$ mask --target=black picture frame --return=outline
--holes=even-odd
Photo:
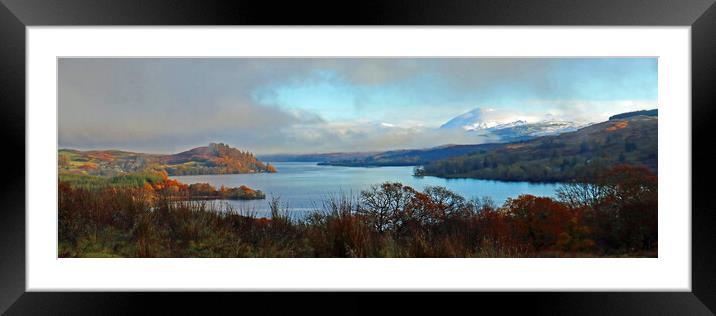
[[[716,309],[716,228],[716,208],[708,195],[709,183],[715,174],[709,162],[713,149],[710,133],[716,99],[716,7],[713,0],[668,1],[612,0],[553,0],[533,1],[503,0],[342,2],[202,1],[82,0],[47,1],[30,0],[0,0],[0,90],[2,145],[6,166],[0,196],[0,311],[9,314],[63,314],[146,313],[157,307],[166,315],[172,310],[187,314],[193,307],[206,313],[219,307],[240,312],[251,310],[273,313],[305,307],[315,311],[332,311],[323,302],[342,304],[344,312],[358,311],[369,312],[377,310],[406,312],[411,309],[444,311],[464,307],[486,312],[492,307],[498,307],[500,312],[521,312],[576,315],[591,314],[636,314],[711,315]],[[373,293],[332,293],[330,298],[314,298],[311,293],[285,293],[266,295],[251,293],[164,294],[160,293],[81,293],[25,292],[25,173],[27,169],[25,149],[25,80],[26,26],[59,26],[82,25],[524,25],[600,25],[691,26],[692,140],[692,223],[692,292],[662,292],[520,293],[471,293],[467,295],[416,293],[400,300],[377,296]],[[685,213],[690,210],[662,210]]]

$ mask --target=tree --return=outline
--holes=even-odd
[[[591,227],[593,239],[612,249],[649,250],[656,248],[657,239],[658,197],[658,178],[645,167],[639,166],[620,165],[609,169],[601,171],[589,182],[575,182],[566,184],[559,188],[557,192],[558,198],[574,211],[584,211],[586,220]]]
[[[378,232],[382,232],[393,227],[404,217],[403,213],[410,202],[416,191],[409,186],[405,186],[400,183],[393,183],[387,182],[380,185],[373,185],[370,189],[362,191],[360,197],[361,205],[357,212],[366,219]]]
[[[580,143],[580,154],[584,154],[588,152],[589,152],[590,148],[589,144],[585,141],[584,141]]]
[[[574,215],[565,204],[560,203],[546,197],[537,197],[530,195],[522,195],[515,199],[511,199],[506,202],[506,211],[511,223],[512,228],[515,238],[519,243],[536,251],[551,249],[555,247],[559,239],[563,238]]]
[[[637,149],[637,144],[631,141],[627,140],[626,139],[624,146],[624,151],[627,152],[631,152]]]
[[[421,177],[425,175],[425,171],[424,167],[420,166],[415,166],[413,169],[413,175],[419,177]]]
[[[68,156],[67,155],[61,154],[60,156],[59,154],[58,163],[60,168],[66,168],[70,166],[70,160]]]
[[[432,204],[431,216],[434,221],[443,221],[456,216],[464,215],[466,211],[466,203],[465,198],[443,187],[435,186],[429,186],[424,191],[424,192],[430,200]]]

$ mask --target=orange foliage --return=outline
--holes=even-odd
[[[111,154],[107,152],[93,152],[89,154],[86,156],[92,159],[95,159],[109,162],[115,160],[115,157]]]
[[[611,132],[616,130],[625,128],[629,125],[628,121],[620,121],[605,129],[606,131]]]
[[[516,149],[521,148],[527,146],[524,144],[510,144],[505,147],[508,149]]]
[[[271,206],[273,218],[248,219],[237,215],[228,215],[208,230],[227,229],[225,234],[243,234],[240,239],[254,242],[255,247],[272,247],[288,240],[297,240],[301,248],[308,244],[312,249],[307,255],[324,256],[399,256],[434,257],[493,256],[497,257],[567,255],[575,253],[606,255],[656,250],[658,245],[657,206],[657,177],[644,167],[618,166],[595,176],[594,183],[574,183],[556,199],[526,195],[509,200],[501,207],[488,200],[468,201],[445,188],[429,187],[422,192],[399,183],[384,183],[362,192],[356,205],[349,200],[331,200],[326,206],[330,212],[312,214],[304,224],[296,225],[278,213],[278,200]],[[167,198],[181,197],[207,199],[231,198],[258,191],[243,185],[237,188],[221,187],[217,189],[207,183],[185,184],[166,177],[154,184],[145,183],[143,189],[110,187],[98,193],[73,188],[64,182],[59,183],[60,227],[64,233],[85,233],[75,231],[80,215],[102,227],[111,222],[123,229],[131,229],[149,236],[149,232],[134,229],[137,225],[136,207],[127,207],[123,204],[109,204],[117,207],[103,207],[107,203],[155,202]],[[203,212],[180,212],[180,216],[210,216]],[[115,210],[124,210],[125,219],[118,222]],[[172,194],[155,194],[154,190],[163,190]],[[201,219],[198,225],[214,222]],[[170,226],[178,221],[164,219]],[[303,250],[294,247],[288,254]],[[154,229],[165,229],[165,225],[156,225]],[[124,194],[132,199],[118,199]]]
[[[94,170],[98,168],[97,164],[92,162],[88,162],[80,166],[80,169],[87,170]]]
[[[245,185],[242,185],[238,188],[241,190],[246,194],[254,194],[255,192],[254,190]]]
[[[177,180],[173,179],[165,178],[161,181],[153,184],[152,186],[154,190],[159,190],[168,189],[174,192],[177,192],[181,190],[185,190],[188,189],[188,185],[182,183]]]
[[[164,180],[168,180],[169,178],[168,179],[168,174],[165,170],[161,170],[157,172],[162,178]]]
[[[522,195],[515,199],[510,199],[507,203],[506,212],[512,227],[513,235],[518,243],[533,247],[535,251],[548,250],[553,250],[560,240],[565,244],[569,239],[569,227],[572,225],[578,225],[578,220],[575,215],[565,204],[557,202],[550,198],[544,197],[537,197],[530,195]]]

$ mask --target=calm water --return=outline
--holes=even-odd
[[[356,196],[363,190],[373,185],[389,181],[400,182],[422,191],[427,186],[443,186],[467,198],[490,196],[499,206],[509,197],[515,197],[521,194],[531,194],[541,196],[554,196],[557,184],[541,184],[522,182],[507,182],[472,179],[445,179],[434,177],[412,177],[413,167],[372,167],[368,168],[331,166],[319,166],[315,163],[297,162],[275,162],[278,173],[184,176],[172,177],[184,183],[208,183],[217,187],[222,186],[235,187],[246,185],[254,189],[262,190],[267,196],[267,200],[237,201],[226,201],[239,210],[251,210],[259,216],[267,216],[268,202],[271,196],[279,197],[282,205],[287,205],[297,218],[319,206],[321,201],[332,195],[345,194]]]

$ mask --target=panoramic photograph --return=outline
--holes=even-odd
[[[57,153],[58,213],[58,258],[335,258],[493,258],[658,257],[658,70],[656,58],[492,58],[332,57],[236,58],[58,58],[58,136]]]

